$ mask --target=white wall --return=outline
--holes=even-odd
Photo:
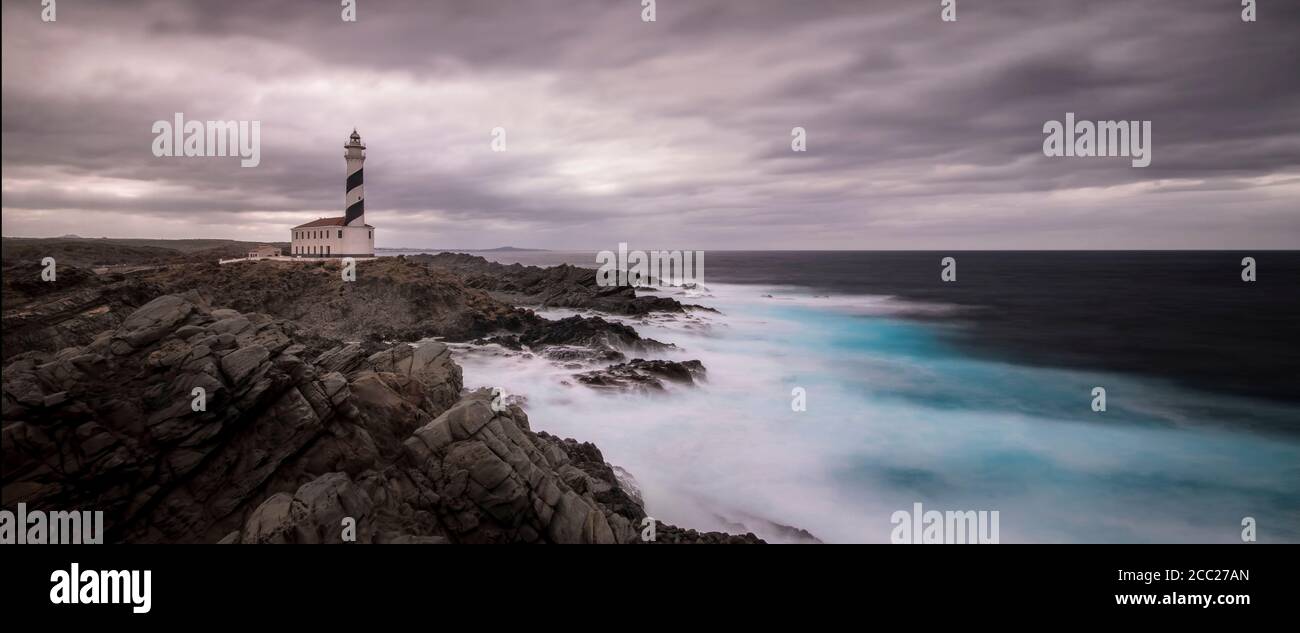
[[[329,256],[352,255],[370,256],[374,253],[372,229],[361,227],[342,227],[334,226],[291,230],[291,247],[288,256],[326,256],[326,246],[329,251]],[[305,235],[306,237],[294,239],[293,235]]]
[[[368,229],[363,226],[358,227],[344,227],[340,253],[351,255],[372,255],[374,251],[373,244],[372,229]]]

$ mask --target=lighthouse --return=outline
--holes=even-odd
[[[346,179],[343,216],[322,218],[294,227],[291,231],[291,242],[290,255],[297,257],[373,257],[374,227],[366,223],[364,207],[363,167],[365,159],[365,146],[355,128],[345,145]]]
[[[365,148],[357,131],[354,129],[348,142],[345,146],[345,157],[347,168],[347,176],[345,194],[345,226],[365,225],[364,212],[364,201],[363,168],[365,157]]]

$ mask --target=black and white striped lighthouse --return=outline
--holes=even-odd
[[[345,199],[345,211],[344,226],[365,226],[364,212],[363,167],[365,156],[365,148],[355,128],[350,137],[349,143],[345,145],[345,155],[347,167],[347,175]]]
[[[364,207],[363,168],[366,147],[362,144],[360,136],[354,129],[345,148],[347,175],[345,194],[345,216],[323,217],[291,228],[290,255],[296,257],[328,258],[333,257],[373,257],[375,227],[366,223]]]

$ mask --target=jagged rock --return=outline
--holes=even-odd
[[[646,393],[663,391],[665,381],[689,386],[693,385],[705,375],[705,369],[699,360],[680,361],[634,359],[630,362],[574,375],[579,383],[598,389]]]
[[[310,364],[298,355],[305,349],[293,324],[258,315],[211,309],[205,295],[191,293],[160,297],[127,316],[118,327],[86,345],[53,353],[29,352],[4,367],[3,505],[26,502],[34,508],[92,508],[104,510],[109,541],[288,543],[340,542],[343,518],[355,519],[357,542],[633,542],[642,507],[625,495],[595,447],[531,432],[525,412],[517,406],[494,412],[484,391],[460,399],[461,372],[443,343],[334,345]]]
[[[363,346],[357,343],[352,343],[333,348],[322,353],[315,359],[315,364],[328,371],[347,373],[359,367],[366,358],[367,354]]]
[[[394,373],[411,377],[426,385],[438,385],[446,387],[427,394],[440,410],[451,406],[459,397],[459,386],[462,382],[461,368],[452,360],[451,353],[446,344],[435,341],[424,341],[416,344],[405,344],[397,345],[369,356],[366,361],[374,371]],[[450,389],[454,385],[456,389]]]
[[[638,542],[642,502],[628,493],[595,447],[534,432],[518,404],[493,412],[486,392],[462,396],[462,373],[443,342],[391,343],[441,336],[457,341],[506,332],[505,343],[544,350],[593,350],[594,358],[621,359],[624,351],[656,351],[665,347],[620,324],[585,316],[550,322],[465,285],[460,276],[400,257],[362,263],[356,283],[344,283],[328,266],[288,263],[227,267],[194,262],[123,277],[61,272],[55,287],[5,279],[2,460],[3,506],[24,502],[34,509],[91,508],[104,511],[109,542],[338,542],[344,517],[356,519],[358,542]],[[600,295],[626,301],[617,291],[600,290]]]
[[[233,347],[236,335],[259,331],[254,341],[274,354],[293,344],[300,346],[291,353],[345,374],[359,368],[368,357],[392,345],[384,341],[408,341],[440,337],[454,342],[486,338],[516,350],[527,347],[561,362],[619,362],[628,354],[655,353],[671,346],[642,338],[629,326],[581,315],[553,322],[507,303],[516,293],[496,293],[489,288],[492,276],[509,285],[517,273],[530,280],[521,287],[557,298],[546,305],[566,305],[640,315],[656,310],[680,312],[684,307],[670,299],[636,296],[630,288],[597,288],[591,272],[566,266],[544,270],[488,264],[480,258],[447,255],[436,258],[387,257],[359,264],[357,282],[344,282],[331,266],[315,263],[265,261],[252,266],[221,266],[211,263],[177,263],[140,272],[127,278],[70,268],[55,282],[38,282],[40,269],[28,264],[6,266],[3,352],[7,359],[31,350],[51,352],[86,345],[105,329],[117,329],[129,315],[137,318],[103,349],[107,355],[130,355],[164,331],[184,342],[206,335],[202,344],[221,351]],[[173,326],[185,304],[161,297],[180,296],[195,290],[226,308],[206,309],[207,323]],[[263,320],[275,317],[293,325],[266,331]],[[467,279],[459,262],[488,266]],[[338,350],[337,339],[355,341]]]
[[[761,544],[766,543],[751,532],[739,535],[720,532],[700,532],[663,523],[659,523],[656,528],[655,539],[651,544]]]
[[[538,434],[539,440],[552,449],[563,452],[570,462],[561,471],[567,473],[566,480],[577,489],[587,492],[605,512],[617,541],[621,543],[650,544],[706,543],[725,544],[760,544],[765,542],[752,533],[732,534],[717,532],[699,532],[656,521],[654,541],[643,540],[643,528],[648,525],[643,503],[630,473],[604,461],[602,453],[594,444],[568,439],[555,438],[543,432]]]
[[[414,261],[427,262],[434,268],[455,272],[461,276],[467,286],[491,292],[496,297],[509,303],[564,308],[592,309],[613,314],[630,315],[644,315],[653,312],[681,312],[687,309],[702,309],[698,306],[686,305],[668,297],[638,296],[633,288],[628,286],[604,287],[597,285],[597,270],[566,265],[543,268],[515,264],[507,265],[491,262],[482,257],[456,253],[441,253],[436,255],[421,255],[410,257]]]
[[[259,505],[244,523],[240,538],[242,543],[333,543],[352,542],[343,540],[344,519],[352,519],[355,542],[366,543],[373,541],[372,518],[373,504],[368,494],[357,486],[345,473],[327,473],[303,485],[294,494],[276,493]]]
[[[613,543],[617,541],[605,509],[589,494],[580,494],[558,473],[571,466],[566,454],[554,446],[550,437],[529,432],[522,410],[516,407],[494,412],[484,394],[463,400],[435,420],[420,429],[406,443],[408,460],[416,475],[430,481],[441,499],[438,510],[443,522],[460,542],[487,542]]]
[[[377,344],[384,341],[409,341],[439,336],[460,340],[475,338],[498,330],[517,330],[525,320],[537,320],[536,316],[490,297],[486,292],[468,287],[455,275],[399,257],[385,257],[358,263],[356,281],[343,281],[336,263],[262,261],[254,265],[178,264],[143,274],[140,278],[165,292],[178,293],[194,289],[211,296],[215,304],[232,308],[231,313],[263,313],[291,321],[311,334],[333,340],[358,341]],[[316,353],[326,350],[311,340],[302,341]],[[236,328],[241,324],[232,320],[222,328]],[[231,319],[230,314],[213,315],[219,320]]]
[[[234,315],[209,309],[207,299],[197,293],[160,297],[125,318],[120,326],[86,346],[48,355],[33,352],[9,364],[4,371],[4,504],[11,504],[16,495],[55,507],[91,507],[105,510],[111,538],[132,541],[215,541],[243,525],[245,516],[277,492],[297,492],[304,482],[338,470],[351,477],[382,467],[383,455],[396,456],[408,432],[444,411],[461,388],[459,370],[434,347],[406,365],[409,376],[361,368],[348,377],[310,364],[288,352],[294,331],[292,324],[256,315]],[[202,405],[195,405],[195,389],[202,388]],[[386,410],[376,402],[400,403]],[[359,398],[350,388],[362,384]],[[122,342],[126,353],[113,354]]]
[[[263,347],[259,345],[251,345],[225,355],[221,360],[221,366],[224,373],[232,384],[237,386],[241,384],[256,370],[263,366],[269,357],[269,352]]]
[[[132,348],[138,348],[153,342],[165,334],[176,329],[177,324],[187,317],[195,308],[192,302],[179,295],[164,295],[150,302],[133,313],[125,320],[114,335],[114,339],[123,341]]]
[[[0,326],[4,341],[0,348],[6,360],[28,351],[54,352],[72,346],[85,345],[97,335],[120,325],[124,318],[159,294],[157,287],[134,280],[109,280],[96,276],[91,270],[69,265],[60,260],[55,281],[43,281],[39,260],[13,263],[6,260],[3,276],[3,320]]]
[[[668,350],[674,347],[651,339],[644,339],[631,327],[621,323],[611,322],[599,317],[572,316],[565,319],[528,324],[520,334],[496,336],[479,342],[500,344],[504,347],[517,350],[525,348],[544,351],[547,357],[557,361],[613,361],[625,359],[625,352],[642,353]]]

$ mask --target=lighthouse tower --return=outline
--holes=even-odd
[[[365,157],[365,148],[355,128],[349,139],[349,143],[345,145],[345,156],[347,167],[347,177],[345,193],[345,226],[365,226],[364,205],[363,169]]]
[[[345,194],[345,216],[322,218],[294,227],[291,231],[290,256],[315,258],[346,257],[374,257],[374,227],[366,223],[364,209],[363,168],[366,147],[362,143],[360,137],[355,128],[344,148],[347,170]]]

